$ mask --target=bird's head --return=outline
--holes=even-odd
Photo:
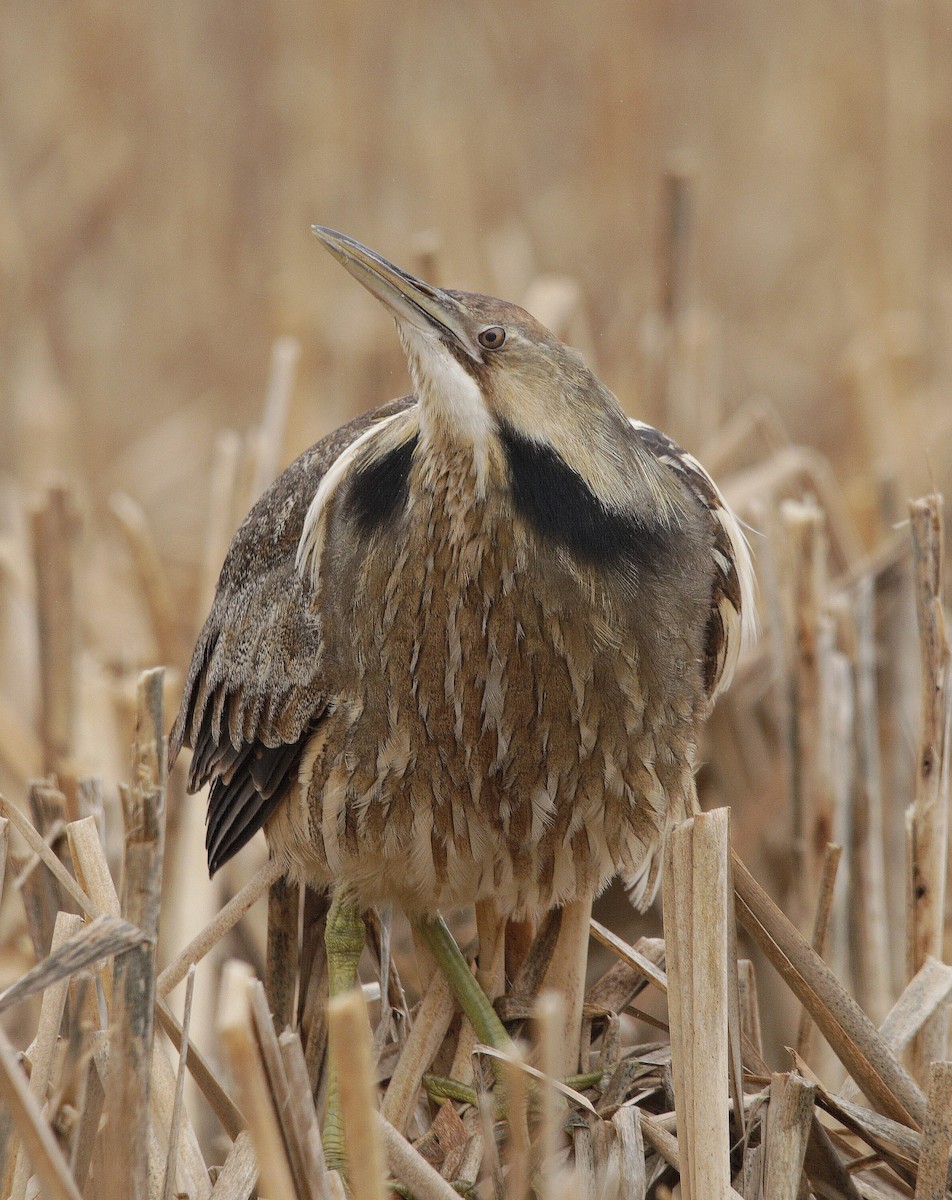
[[[420,280],[348,236],[319,225],[312,230],[335,258],[392,312],[420,401],[421,416],[441,441],[469,441],[478,453],[510,436],[554,452],[610,508],[630,508],[633,486],[647,489],[656,512],[676,520],[682,500],[668,473],[641,447],[617,401],[576,352],[518,305],[484,295],[438,288]]]

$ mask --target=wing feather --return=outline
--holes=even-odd
[[[706,631],[704,666],[704,679],[709,700],[713,702],[730,685],[742,648],[756,640],[756,588],[750,549],[739,520],[708,473],[694,457],[658,430],[633,419],[632,425],[659,460],[671,469],[709,512],[712,523],[712,559],[713,571],[710,615]]]
[[[169,762],[173,765],[183,745],[194,748],[187,785],[191,792],[209,784],[206,845],[212,874],[262,827],[292,786],[304,746],[333,703],[322,676],[323,650],[319,618],[310,602],[314,583],[297,569],[296,558],[307,511],[326,473],[355,440],[380,421],[411,408],[416,398],[409,396],[380,407],[339,429],[299,457],[261,497],[235,535],[223,565],[214,602],[192,656],[179,713],[169,738]]]

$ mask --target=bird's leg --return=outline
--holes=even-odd
[[[428,947],[481,1041],[497,1049],[509,1052],[514,1048],[503,1024],[486,995],[474,977],[455,940],[441,917],[417,917],[412,923]]]
[[[420,932],[416,924],[411,922],[410,928],[418,977],[420,994],[425,995],[439,969],[427,943]]]
[[[361,910],[346,893],[340,892],[335,895],[326,921],[325,940],[328,969],[328,986],[329,996],[341,995],[351,989],[356,983],[359,960],[365,944],[366,930]],[[327,1102],[323,1133],[324,1154],[330,1169],[342,1169],[345,1162],[343,1125],[336,1068],[332,1067],[328,1083]]]
[[[506,924],[504,973],[510,980],[516,980],[526,961],[539,931],[539,922],[535,916],[529,915],[519,918],[510,917]]]
[[[507,918],[498,912],[494,899],[479,900],[475,906],[475,913],[478,941],[478,949],[476,978],[487,998],[492,1002],[502,995],[505,987],[505,958],[507,939]]]

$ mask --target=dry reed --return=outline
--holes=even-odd
[[[369,1200],[387,1190],[384,1164],[408,1195],[445,1198],[451,1182],[518,1200],[530,1190],[544,1200],[568,1194],[656,1197],[679,1176],[684,1197],[826,1196],[836,1187],[858,1196],[943,1195],[949,1154],[946,1063],[932,1063],[927,1097],[899,1061],[903,1049],[936,1037],[952,988],[952,969],[940,961],[942,922],[923,904],[909,937],[932,952],[909,954],[910,980],[878,1031],[821,956],[831,920],[850,921],[834,886],[840,849],[827,846],[811,947],[729,850],[725,810],[696,816],[672,833],[665,873],[665,941],[634,944],[593,918],[592,939],[610,958],[587,988],[580,970],[554,990],[546,964],[567,923],[544,923],[534,939],[514,941],[508,975],[502,970],[505,928],[483,913],[479,928],[495,947],[482,971],[514,1033],[538,1031],[529,1060],[504,1055],[505,1110],[494,1112],[485,1054],[457,1018],[447,984],[421,961],[422,1002],[409,1010],[391,950],[389,923],[371,925],[377,986],[373,1021],[359,992],[323,1012],[321,952],[305,913],[321,911],[282,882],[274,865],[266,863],[160,971],[156,962],[165,833],[163,673],[143,674],[137,692],[132,788],[121,789],[125,826],[118,887],[114,854],[94,813],[63,823],[64,798],[48,785],[33,788],[33,818],[5,800],[9,824],[33,855],[18,871],[24,918],[39,941],[49,929],[53,939],[41,961],[0,995],[0,1010],[25,1012],[32,995],[42,999],[24,1073],[7,1041],[0,1048],[7,1123],[0,1129],[4,1186],[14,1200],[27,1196],[30,1176],[51,1196],[142,1196],[248,1197],[259,1174],[268,1193],[321,1200],[340,1194],[342,1180],[325,1166],[318,1129],[329,1059],[319,1048],[327,1030],[340,1079],[351,1189]],[[925,677],[922,744],[929,753],[911,823],[910,881],[929,878],[944,887],[945,856],[932,845],[948,828],[928,807],[947,803],[949,749],[943,684],[947,660],[940,607],[940,499],[931,496],[913,509],[928,514],[909,586],[919,598]],[[232,963],[220,979],[218,1032],[240,1103],[194,1044],[191,1025],[195,979],[216,947],[229,940],[268,890],[267,992],[245,964]],[[830,780],[828,754],[845,752],[822,734],[832,674],[812,665],[819,642],[801,633],[788,663],[799,779]],[[738,918],[803,1007],[795,1071],[769,1072],[762,1047],[760,995],[777,993],[770,976],[738,957],[731,891],[736,886]],[[799,611],[802,629],[844,604],[834,582],[816,577],[805,600],[763,614],[767,621],[788,622]],[[816,1078],[830,1067],[804,1034],[814,1022],[849,1078],[836,1090]],[[230,1141],[221,1166],[210,1171],[199,1134],[214,1114]],[[854,804],[850,789],[823,793],[834,807],[800,825],[845,828],[836,807]],[[857,973],[871,987],[868,932],[849,935]],[[180,1024],[163,999],[188,975],[185,1014]],[[667,1026],[635,1001],[647,985],[667,1008]],[[177,1071],[153,1037],[156,1019],[179,1051]],[[850,686],[861,687],[860,659],[846,654]],[[867,729],[857,727],[855,754],[874,752]],[[573,1004],[583,1044],[565,1039]],[[823,512],[808,510],[813,539],[822,537]],[[875,990],[890,995],[890,980],[875,978]],[[186,1074],[198,1085],[186,1104]],[[83,782],[75,797],[98,795]]]
[[[185,63],[176,88],[147,115],[168,225],[150,218],[129,137],[91,137],[84,123],[100,106],[96,69],[122,73],[122,30],[70,30],[81,50],[62,72],[62,93],[36,108],[30,147],[54,144],[49,114],[77,113],[64,167],[76,194],[75,226],[59,231],[32,201],[50,185],[12,139],[0,163],[0,242],[10,263],[14,320],[0,332],[13,404],[0,462],[0,608],[0,1197],[191,1197],[195,1200],[338,1200],[347,1193],[319,1142],[331,1058],[342,1076],[351,1195],[374,1200],[394,1188],[422,1200],[595,1196],[623,1200],[816,1197],[936,1200],[949,1192],[949,722],[952,688],[943,604],[941,497],[927,495],[900,529],[902,494],[926,486],[925,443],[939,483],[952,482],[948,355],[930,332],[949,311],[949,267],[929,251],[923,204],[952,159],[929,148],[947,135],[914,83],[952,60],[946,29],[928,60],[923,12],[874,5],[882,71],[825,72],[792,104],[766,71],[764,117],[813,183],[837,180],[833,199],[779,223],[764,217],[736,242],[737,145],[723,175],[699,156],[673,158],[615,114],[660,45],[669,54],[670,17],[639,9],[641,59],[570,5],[558,9],[562,28],[596,39],[598,132],[563,121],[559,151],[578,164],[571,183],[550,177],[551,149],[496,136],[515,110],[542,102],[508,44],[480,25],[471,54],[490,112],[430,100],[434,136],[403,144],[396,128],[425,129],[405,84],[420,54],[413,22],[393,23],[387,62],[340,4],[329,6],[338,41],[325,37],[321,15],[268,4],[269,28],[230,28],[219,66],[236,87],[253,161],[201,143],[192,118],[224,102],[185,17],[150,23],[149,54]],[[698,815],[671,834],[663,919],[639,928],[619,893],[534,928],[507,926],[484,906],[476,915],[479,955],[465,948],[519,1048],[500,1068],[507,1103],[498,1105],[495,1065],[400,922],[372,914],[361,992],[328,1007],[321,939],[326,899],[287,885],[255,845],[209,886],[181,766],[165,780],[163,738],[188,652],[235,525],[295,448],[398,387],[399,351],[331,273],[300,253],[309,219],[328,219],[345,161],[378,182],[336,222],[414,264],[437,282],[467,283],[518,298],[589,355],[634,412],[667,426],[709,465],[754,529],[763,634],[708,728]],[[845,116],[834,138],[785,116],[856,97],[866,76],[881,89],[886,130],[846,172],[834,144],[860,136]],[[798,31],[780,27],[777,42],[870,64],[840,14],[805,6]],[[254,120],[235,46],[251,47],[286,117],[279,137]],[[104,319],[94,290],[106,276],[126,304],[155,289],[154,329]],[[219,179],[273,174],[281,186],[258,196],[253,237]],[[830,227],[823,268],[792,271],[777,258]],[[748,174],[752,211],[777,209],[773,167]],[[576,87],[587,88],[592,67],[541,37]],[[558,937],[580,950],[562,979],[547,970]],[[453,45],[448,16],[429,6],[433,44]],[[346,50],[318,71],[305,37]],[[849,295],[830,312],[828,279],[843,266]],[[203,199],[205,224],[194,238],[185,194]],[[637,176],[635,209],[619,229],[617,206]],[[691,93],[676,82],[666,95],[676,122]],[[192,249],[168,271],[170,230]],[[128,413],[129,392],[155,396],[154,411]],[[314,123],[303,93],[342,119]],[[114,246],[97,239],[104,213],[119,224]],[[332,160],[326,182],[315,183],[310,162]],[[770,392],[730,409],[732,394]],[[823,149],[806,165],[811,135]]]

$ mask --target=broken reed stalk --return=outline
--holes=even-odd
[[[877,648],[875,636],[874,581],[870,574],[859,581],[853,591],[853,602],[844,605],[839,630],[847,653],[854,665],[856,762],[849,854],[851,895],[849,910],[854,971],[853,976],[859,1004],[878,1023],[884,1018],[891,1004],[891,963],[888,936],[889,927],[885,859],[885,838],[878,724],[877,682]]]
[[[942,958],[949,825],[948,804],[949,717],[952,712],[952,663],[943,610],[943,538],[942,497],[933,494],[910,504],[916,607],[919,632],[921,683],[921,726],[915,786],[915,800],[906,818],[909,846],[907,974],[911,977],[920,969],[928,956]],[[919,1079],[925,1078],[930,1061],[946,1058],[949,1017],[939,1012],[919,1032],[913,1042],[913,1070]]]
[[[20,869],[12,884],[14,890],[19,891],[26,886],[30,875],[35,871],[41,860],[34,852]],[[51,848],[60,839],[66,828],[65,820],[56,817],[52,822],[44,828],[42,835],[44,842]],[[35,793],[35,789],[31,786],[31,798]]]
[[[663,885],[665,943],[668,969],[668,989],[672,1063],[681,1155],[681,1179],[685,1200],[722,1200],[729,1195],[731,1182],[728,1095],[728,958],[730,943],[728,924],[732,916],[729,900],[728,811],[723,809],[693,817],[676,827],[668,839]]]
[[[887,1042],[830,970],[758,884],[733,850],[732,859],[738,919],[809,1012],[829,1045],[877,1109],[885,1115],[912,1128],[921,1128],[925,1115],[925,1097],[893,1053]]]
[[[165,821],[166,751],[162,697],[164,670],[145,671],[138,683],[136,735],[133,752],[133,783],[125,797],[125,839],[123,915],[146,934],[148,941],[117,956],[114,966],[108,1090],[108,1117],[110,1128],[123,1134],[114,1138],[114,1152],[106,1156],[106,1196],[134,1200],[147,1200],[149,1193],[148,1164],[150,1097],[156,995],[154,962],[160,913]]]
[[[381,1105],[381,1113],[401,1134],[405,1134],[415,1109],[423,1077],[444,1040],[456,1011],[456,1004],[452,990],[442,973],[436,973],[433,978],[415,1015],[412,1027],[392,1075]]]
[[[158,1188],[168,1173],[169,1161],[174,1149],[172,1168],[179,1190],[198,1200],[210,1200],[211,1184],[195,1130],[184,1104],[180,1107],[176,1117],[176,1099],[184,1056],[179,1056],[178,1073],[162,1041],[157,1039],[154,1045],[151,1083],[150,1188]],[[178,1120],[177,1142],[173,1148],[173,1134]],[[194,1011],[191,1020],[194,1025]]]
[[[741,1030],[742,1039],[749,1043],[758,1057],[763,1057],[763,1043],[757,982],[753,961],[741,958],[738,962],[738,984]]]
[[[852,665],[845,653],[835,647],[835,622],[829,604],[826,610],[826,629],[824,667],[825,782],[831,798],[835,844],[845,842],[850,835],[850,813],[855,787],[855,686]],[[851,982],[851,957],[848,926],[844,905],[848,882],[847,871],[833,877],[830,915],[824,941],[824,956],[841,980]],[[825,847],[821,866],[820,891],[826,887],[828,847]]]
[[[96,906],[32,824],[16,805],[0,796],[0,806],[11,824],[50,871],[57,881],[85,913],[91,919],[101,914]]]
[[[189,1072],[208,1103],[210,1108],[229,1137],[234,1140],[238,1138],[247,1125],[242,1113],[225,1091],[213,1069],[190,1039],[186,1054],[186,1061]],[[156,1016],[164,1032],[178,1052],[182,1052],[184,1044],[182,1027],[164,999],[159,996],[156,1006]]]
[[[323,1200],[326,1190],[323,1168],[323,1154],[318,1160],[312,1155],[306,1137],[313,1112],[313,1102],[308,1091],[297,1097],[292,1094],[284,1059],[275,1031],[264,987],[257,979],[250,979],[247,984],[247,995],[254,1033],[275,1113],[280,1125],[288,1161],[294,1181],[297,1195],[303,1200]],[[322,1171],[320,1177],[315,1176],[315,1170]]]
[[[523,1200],[528,1190],[530,1172],[528,1118],[528,1095],[527,1078],[523,1069],[525,1061],[518,1045],[504,1064],[503,1077],[505,1084],[506,1110],[508,1135],[506,1146],[506,1200]]]
[[[251,1136],[247,1131],[243,1131],[236,1138],[220,1170],[210,1200],[245,1200],[253,1195],[259,1176],[256,1152]]]
[[[93,1159],[97,1152],[97,1141],[100,1123],[105,1102],[105,1092],[104,1081],[107,1075],[108,1048],[104,1037],[94,1044],[92,1056],[88,1066],[83,1094],[82,1111],[76,1128],[70,1153],[70,1165],[76,1185],[80,1190],[85,1190]],[[99,1138],[98,1152],[101,1160],[102,1142]]]
[[[599,922],[593,918],[590,924],[594,938],[615,954],[635,971],[651,983],[663,994],[668,994],[668,980],[666,972],[639,950],[625,942]]]
[[[269,887],[268,906],[265,985],[269,1006],[277,1030],[283,1030],[293,1023],[297,981],[300,902],[300,887],[281,874]]]
[[[804,1158],[804,1170],[813,1194],[838,1200],[863,1200],[845,1163],[852,1158],[853,1146],[840,1141],[840,1155],[832,1137],[814,1115]]]
[[[615,1132],[618,1168],[618,1177],[632,1200],[645,1200],[647,1182],[644,1145],[641,1127],[641,1114],[639,1108],[632,1106],[624,1106],[617,1111],[612,1118],[612,1125]]]
[[[253,979],[250,966],[237,960],[229,960],[224,966],[220,996],[218,1030],[249,1126],[256,1152],[261,1179],[261,1193],[276,1197],[293,1197],[295,1193],[291,1169],[256,1037],[250,998],[250,989]]]
[[[919,1157],[914,1200],[942,1200],[947,1194],[950,1151],[952,1147],[952,1061],[935,1061],[930,1064],[927,1115],[922,1138],[922,1150]]]
[[[824,703],[822,666],[824,638],[828,639],[828,621],[823,610],[826,595],[827,555],[825,524],[822,512],[812,498],[806,502],[786,501],[779,507],[788,557],[789,597],[785,623],[788,630],[790,675],[788,683],[791,695],[788,707],[791,784],[795,837],[803,862],[798,878],[800,886],[798,924],[804,925],[813,909],[812,897],[818,893],[826,844],[833,840],[832,796],[825,777],[824,733]]]
[[[186,975],[190,966],[200,961],[237,923],[244,914],[283,873],[283,867],[278,860],[270,858],[253,877],[226,903],[211,922],[203,928],[159,975],[156,986],[157,993],[161,996],[167,996]]]
[[[70,823],[65,827],[71,856],[78,883],[100,913],[119,917],[121,910],[120,901],[107,862],[103,845],[95,818],[91,816]]]
[[[343,1125],[348,1181],[354,1200],[384,1200],[385,1182],[379,1132],[375,1119],[376,1101],[367,1006],[361,988],[355,988],[343,994],[331,997],[328,1002],[328,1021],[331,1067],[336,1074]]]
[[[79,882],[101,913],[119,918],[121,905],[109,868],[104,848],[95,818],[91,816],[68,824],[66,830],[74,871]],[[108,1011],[112,1011],[113,965],[111,960],[106,960],[99,969],[99,976]]]
[[[43,750],[44,772],[55,774],[71,794],[72,788],[67,784],[74,749],[76,672],[75,621],[73,552],[77,523],[69,490],[58,482],[47,489],[42,503],[31,512],[33,557],[37,588],[36,596],[40,659],[40,732]],[[70,818],[78,817],[78,811],[69,811]]]
[[[903,991],[881,1025],[880,1032],[895,1056],[899,1059],[921,1027],[938,1011],[949,1004],[952,999],[952,967],[929,957]],[[860,1091],[853,1080],[847,1080],[840,1089],[840,1098],[855,1099]]]
[[[585,1196],[595,1195],[596,1189],[596,1148],[592,1134],[592,1128],[587,1125],[577,1125],[572,1128],[571,1135],[574,1157],[573,1169],[571,1177],[577,1194]]]
[[[556,947],[542,983],[543,989],[557,991],[563,998],[563,1029],[559,1040],[560,1054],[558,1073],[559,1077],[573,1074],[579,1069],[580,1055],[580,1038],[593,897],[589,894],[563,906]]]
[[[374,1122],[389,1168],[394,1176],[416,1200],[459,1200],[459,1194],[380,1113],[374,1113]]]
[[[172,1118],[169,1135],[165,1178],[162,1190],[162,1200],[171,1200],[175,1181],[175,1172],[178,1155],[178,1142],[182,1118],[186,1069],[195,975],[196,968],[191,966],[187,978],[182,1025],[182,1044],[177,1075]]]
[[[830,843],[826,848],[812,936],[810,945],[821,958],[825,957],[825,952],[839,864],[842,856],[842,846]],[[809,1056],[810,1034],[814,1026],[806,1009],[801,1009],[796,1045],[797,1054],[805,1058]]]
[[[33,1045],[29,1089],[38,1106],[42,1106],[50,1081],[57,1044],[68,992],[68,980],[62,978],[46,988],[43,995],[37,1032]],[[72,937],[78,932],[82,922],[80,916],[59,912],[57,916],[51,946],[51,955],[56,953]],[[24,1200],[30,1172],[29,1161],[22,1144],[17,1154],[10,1200]]]
[[[765,1170],[764,1195],[773,1200],[796,1200],[801,1193],[800,1182],[814,1111],[815,1086],[793,1072],[784,1074],[773,1074],[771,1079],[765,1147]]]
[[[289,1108],[290,1128],[297,1146],[303,1178],[302,1192],[316,1200],[329,1200],[329,1187],[319,1125],[312,1097],[303,1050],[297,1031],[285,1030],[279,1037],[278,1042],[288,1084],[290,1100]]]
[[[64,979],[68,979],[93,964],[140,944],[146,939],[140,930],[120,918],[102,916],[85,926],[70,914],[58,913],[57,920],[68,917],[76,922],[77,932],[61,943],[57,943],[46,958],[25,973],[0,994],[0,1014],[30,996],[50,988]]]
[[[16,1052],[0,1027],[0,1094],[7,1109],[12,1115],[33,1169],[40,1180],[48,1200],[82,1200],[66,1160],[35,1096],[31,1093],[28,1081],[17,1060]]]
[[[536,1001],[534,1017],[540,1069],[547,1078],[540,1090],[540,1118],[538,1128],[538,1149],[540,1178],[544,1189],[552,1188],[557,1172],[557,1157],[563,1137],[560,1116],[564,1108],[558,1093],[550,1081],[556,1077],[559,1059],[558,1040],[564,1024],[564,1001],[558,993],[544,990]]]

